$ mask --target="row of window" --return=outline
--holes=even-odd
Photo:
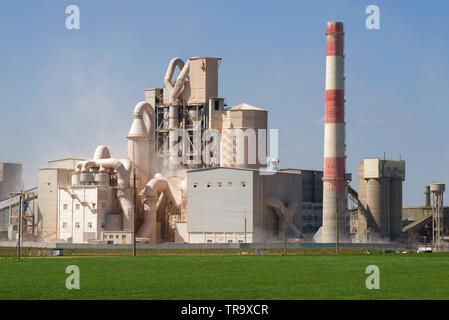
[[[87,228],[90,229],[92,229],[93,225],[92,222],[88,222],[87,224]],[[63,226],[62,227],[63,229],[67,229],[68,225],[67,222],[63,222]],[[80,228],[80,224],[79,222],[75,222],[75,228],[78,229]]]
[[[112,235],[103,234],[105,235],[103,236],[104,240],[113,239],[114,239],[114,235],[110,234]],[[124,239],[126,239],[126,235],[122,235],[121,237],[122,241]],[[115,238],[118,239],[119,239],[119,235],[115,235]]]
[[[76,203],[75,206],[75,210],[79,210],[81,207],[82,206],[78,203]],[[68,204],[66,203],[64,204],[63,205],[63,210],[68,210]],[[106,209],[106,202],[101,202],[103,210],[105,207]],[[96,204],[94,203],[92,203],[92,207],[95,208]]]
[[[210,238],[209,240],[208,238],[207,243],[212,243],[213,242]],[[233,243],[233,240],[230,239],[226,242],[230,243]],[[243,240],[238,240],[238,243],[243,243]]]
[[[222,182],[217,182],[216,185],[219,189],[220,188],[223,186]],[[213,184],[210,182],[209,181],[206,185],[207,188],[211,188]],[[194,182],[193,187],[196,188],[200,185],[199,184],[198,182]],[[232,187],[233,183],[230,181],[228,181],[227,184],[228,187]],[[241,182],[241,187],[246,187],[246,182],[244,181]]]

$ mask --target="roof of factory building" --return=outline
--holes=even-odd
[[[256,172],[263,171],[268,171],[272,172],[274,170],[264,168],[258,169],[247,168],[227,167],[208,167],[206,168],[202,168],[187,170],[188,174],[190,172],[199,172],[211,170],[222,169],[238,170],[247,171],[258,171]],[[289,171],[289,172],[278,170],[277,169],[276,173],[281,173],[285,174],[289,173],[296,174],[302,174],[299,172]]]
[[[243,103],[236,105],[232,106],[226,110],[233,110],[231,111],[238,110],[250,110],[263,111],[267,111],[267,110],[250,105],[245,103]]]

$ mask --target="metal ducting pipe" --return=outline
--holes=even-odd
[[[108,148],[107,147],[103,145],[98,145],[94,153],[93,159],[96,160],[100,159],[111,158],[110,152]]]
[[[177,157],[178,159],[178,150],[175,148],[178,143],[178,135],[176,131],[178,127],[179,117],[178,112],[177,99],[182,91],[189,72],[190,66],[190,59],[183,67],[176,80],[176,82],[170,93],[169,106],[169,131],[170,129],[169,138],[169,172],[174,173],[178,164]]]
[[[304,236],[301,233],[295,225],[293,220],[295,212],[298,208],[298,204],[296,200],[289,201],[287,207],[282,200],[273,197],[266,200],[266,205],[271,208],[275,211],[278,217],[279,221],[285,222],[286,221],[294,231],[299,238]],[[280,223],[279,229],[280,234],[284,227],[282,223]]]
[[[154,107],[149,103],[145,101],[141,101],[135,106],[134,113],[134,120],[127,136],[128,142],[128,149],[127,147],[128,158],[136,169],[138,179],[136,188],[140,190],[155,174],[155,124],[155,114]],[[147,115],[150,121],[148,129],[143,119],[144,112]]]
[[[182,69],[177,78],[174,86],[172,91],[171,91],[169,103],[171,104],[175,104],[177,99],[181,93],[186,79],[190,69],[190,61],[189,59]]]
[[[178,57],[174,58],[169,62],[169,64],[164,79],[164,85],[165,89],[170,90],[174,89],[173,88],[173,84],[172,86],[171,80],[173,76],[176,66],[178,66],[180,70],[182,70],[184,66],[184,61],[180,58],[176,58]]]
[[[154,243],[158,239],[155,239],[157,232],[156,230],[157,226],[156,215],[157,217],[157,205],[160,193],[162,193],[177,207],[181,206],[180,192],[173,193],[173,187],[170,182],[166,178],[159,174],[156,174],[154,178],[149,182],[141,192],[144,197],[144,222],[137,232],[137,237],[142,238],[151,238],[150,242]],[[176,193],[177,197],[174,196]]]
[[[117,179],[118,185],[117,196],[123,212],[123,226],[124,230],[132,230],[134,224],[133,219],[134,206],[132,198],[132,193],[129,186],[132,165],[128,159],[120,159],[108,158],[106,159],[90,160],[78,162],[76,166],[77,171],[87,172],[89,167],[93,166],[114,169],[117,174]]]

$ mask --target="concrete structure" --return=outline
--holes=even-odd
[[[344,219],[345,215],[347,199],[345,193],[345,131],[344,90],[344,40],[343,23],[339,22],[328,22],[326,36],[327,42],[326,65],[326,78],[325,87],[326,91],[325,104],[324,156],[323,193],[323,224],[321,232],[321,242],[329,242],[342,241],[345,233]]]
[[[224,110],[223,117],[221,147],[221,165],[225,167],[232,167],[252,169],[257,169],[261,167],[266,167],[266,140],[267,118],[267,111],[257,107],[244,103],[236,105]]]
[[[301,174],[302,178],[302,199],[301,232],[306,235],[316,233],[322,225],[323,207],[323,183],[322,179],[323,175],[323,171],[298,169],[282,169],[281,172],[292,172]]]
[[[39,237],[42,241],[54,241],[58,238],[57,234],[58,226],[58,187],[70,185],[71,183],[71,177],[75,172],[75,166],[77,162],[84,159],[70,158],[65,159],[49,161],[47,168],[42,168],[38,170],[38,192],[39,196],[38,207],[38,218],[37,218]]]
[[[435,246],[437,250],[440,248],[443,243],[444,228],[443,207],[443,196],[445,189],[445,183],[432,183],[430,186],[430,190],[432,194],[432,242],[434,246]]]
[[[115,188],[110,186],[96,185],[98,186],[72,186],[58,187],[58,209],[57,230],[58,238],[67,242],[82,243],[86,243],[101,239],[100,234],[109,231],[113,231],[118,232],[122,230],[121,216],[117,210],[117,201]],[[118,219],[118,222],[113,221]]]
[[[405,161],[400,159],[398,160],[389,160],[374,158],[376,159],[366,159],[358,164],[358,198],[372,220],[367,222],[359,208],[357,232],[358,241],[365,242],[367,235],[371,230],[375,238],[395,240],[400,239],[402,232],[402,183],[405,178]]]
[[[22,185],[22,165],[15,163],[0,163],[0,201],[9,198],[11,192],[20,192]]]
[[[170,61],[164,80],[164,88],[145,88],[145,99],[134,106],[132,125],[127,135],[127,159],[114,159],[108,148],[102,145],[97,146],[92,159],[65,159],[49,162],[48,168],[39,169],[39,231],[43,241],[54,241],[58,239],[80,243],[109,240],[110,235],[122,237],[116,232],[131,232],[136,225],[138,241],[154,243],[172,241],[184,242],[187,235],[187,188],[186,171],[221,166],[251,169],[267,168],[266,146],[267,111],[247,104],[240,104],[227,109],[223,98],[218,98],[218,63],[221,58],[195,57],[185,62],[177,57]],[[102,209],[93,207],[100,199],[103,192],[108,193],[107,212],[99,213]],[[106,226],[108,219],[114,220],[121,215],[121,226],[116,225],[112,230]],[[281,202],[269,203],[283,214],[288,212]],[[180,73],[174,82],[172,78],[177,67]]]
[[[202,170],[188,171],[187,176],[187,231],[189,237],[186,242],[193,243],[248,242],[281,241],[284,237],[284,230],[287,221],[289,235],[293,237],[299,237],[299,229],[301,225],[301,198],[302,178],[300,173],[284,172],[280,171],[272,175],[261,175],[258,170],[254,170],[234,168],[211,168]]]

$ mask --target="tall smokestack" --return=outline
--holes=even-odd
[[[343,22],[328,22],[326,35],[327,43],[326,65],[325,102],[324,164],[323,183],[323,224],[322,228],[321,241],[326,243],[335,242],[337,239],[337,229],[340,242],[344,233],[344,211],[346,199],[345,196],[345,135],[344,112],[344,59],[343,50],[344,46],[343,39]],[[336,223],[338,219],[338,229]]]

